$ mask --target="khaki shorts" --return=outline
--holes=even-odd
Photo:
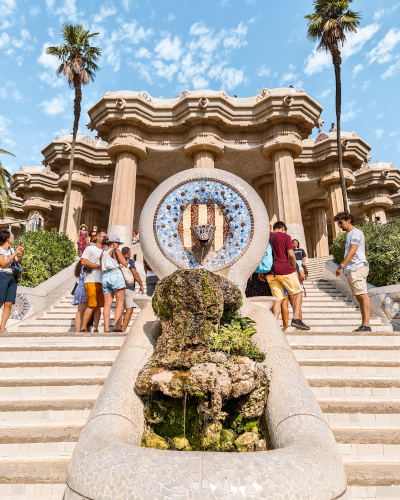
[[[87,299],[88,307],[104,307],[104,296],[103,294],[102,283],[85,283],[85,291]]]
[[[124,309],[133,308],[137,307],[137,305],[134,301],[135,291],[134,291],[127,288],[125,290]]]
[[[354,296],[368,294],[367,283],[367,279],[369,272],[369,266],[364,266],[364,267],[348,272],[346,276],[350,287]]]
[[[287,275],[267,275],[267,280],[269,285],[271,289],[272,294],[276,299],[278,301],[284,300],[285,296],[284,291],[284,286],[288,292],[290,296],[295,295],[303,292],[296,272],[291,273],[293,274]]]

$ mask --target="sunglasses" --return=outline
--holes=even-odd
[[[344,220],[340,220],[342,221],[337,221],[338,226],[340,226],[344,223],[342,222],[347,222]]]

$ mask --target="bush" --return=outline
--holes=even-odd
[[[376,286],[385,286],[389,285],[400,284],[400,218],[397,218],[386,224],[379,226],[374,225],[372,222],[366,222],[362,227],[356,226],[364,233],[366,245],[366,256],[370,266],[368,281]],[[333,241],[330,250],[336,264],[340,264],[344,257],[346,233],[340,233]]]
[[[73,263],[77,255],[76,246],[65,233],[60,233],[54,228],[49,231],[41,230],[37,232],[23,232],[21,236],[15,239],[12,245],[15,249],[18,245],[19,240],[23,240],[25,247],[25,255],[23,261],[23,273],[18,285],[30,287],[35,287],[48,279]]]

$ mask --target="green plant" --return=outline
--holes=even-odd
[[[7,182],[9,182],[11,178],[11,174],[3,167],[0,160],[0,218],[5,218],[5,209],[9,206],[10,202],[9,193]],[[0,148],[0,154],[7,154],[12,156],[16,156],[11,153],[5,150]]]
[[[17,248],[19,239],[23,241],[25,246],[25,255],[23,261],[23,270],[22,277],[19,283],[21,286],[34,287],[40,284],[73,263],[77,255],[75,245],[65,233],[59,233],[54,227],[51,231],[25,232],[17,239],[14,240],[13,247]]]
[[[341,55],[339,47],[346,41],[346,34],[356,33],[360,22],[361,16],[359,12],[355,12],[349,9],[349,6],[354,0],[314,0],[315,13],[304,16],[309,20],[308,27],[308,39],[313,42],[319,41],[317,50],[331,53],[335,73],[336,95],[336,102],[338,166],[345,212],[349,210],[342,160],[341,127]]]
[[[210,349],[214,351],[220,351],[225,352],[231,355],[235,355],[246,356],[255,361],[260,362],[264,361],[265,357],[264,353],[257,349],[251,342],[250,337],[256,333],[256,329],[254,328],[255,322],[249,318],[240,316],[237,312],[225,311],[222,317],[218,332],[214,332],[209,335]]]
[[[64,41],[64,45],[47,47],[46,51],[48,54],[56,56],[61,63],[57,70],[57,75],[64,75],[66,78],[71,89],[75,89],[74,108],[74,117],[73,134],[68,174],[68,182],[65,200],[65,213],[69,214],[70,200],[74,159],[75,145],[81,111],[82,91],[82,85],[86,85],[94,81],[96,72],[100,69],[96,63],[101,56],[101,48],[90,46],[90,38],[95,37],[100,33],[89,33],[82,24],[73,25],[65,22],[60,30]],[[68,215],[64,219],[63,232],[67,230]]]
[[[362,227],[356,226],[364,233],[366,245],[366,255],[370,268],[368,279],[369,282],[376,286],[384,286],[396,284],[400,284],[400,218],[396,218],[386,224],[377,226],[370,222],[366,222]],[[340,233],[333,241],[330,250],[336,264],[340,264],[344,258],[346,233]]]

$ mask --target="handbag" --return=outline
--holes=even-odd
[[[76,282],[71,292],[71,295],[74,296],[78,285],[78,282]]]
[[[22,274],[22,265],[14,260],[11,263],[12,274],[17,278],[19,278]]]
[[[128,287],[133,286],[134,282],[134,278],[130,269],[122,265],[124,264],[119,264],[119,268],[120,268],[126,283],[126,284]]]
[[[273,267],[273,252],[271,244],[269,243],[264,256],[261,262],[255,272],[256,273],[258,274],[267,273],[271,271]],[[275,235],[273,235],[270,240],[271,243]]]

